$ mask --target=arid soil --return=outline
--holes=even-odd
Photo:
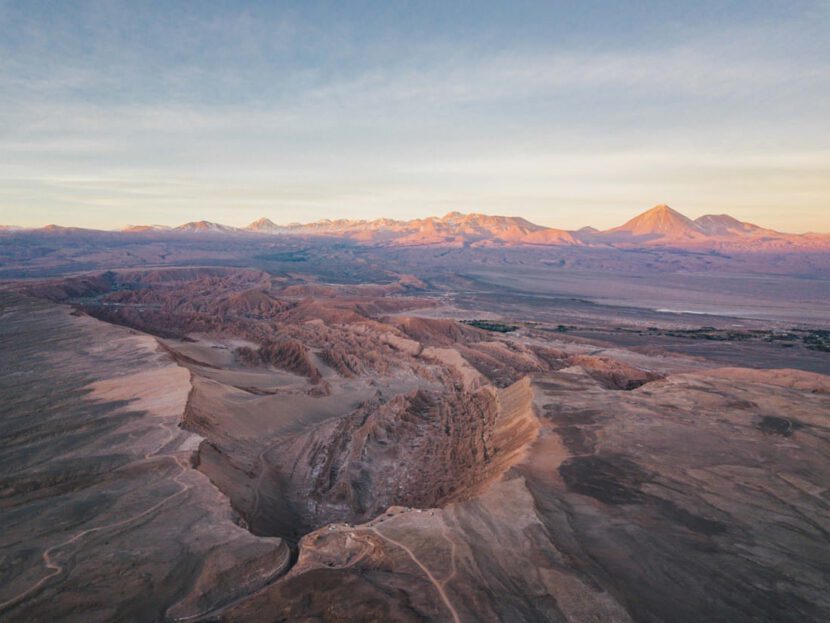
[[[153,620],[196,616],[206,606],[231,601],[281,574],[289,565],[290,550],[279,538],[256,538],[244,529],[227,499],[191,464],[202,438],[179,427],[191,388],[188,373],[159,348],[154,338],[71,313],[69,308],[4,293],[0,301],[0,337],[4,352],[15,355],[2,357],[2,442],[0,502],[2,561],[0,617],[12,621]]]
[[[605,329],[627,337],[622,345],[597,332],[603,310],[595,308],[576,330],[553,305],[513,298],[495,305],[482,282],[461,275],[439,288],[436,265],[410,273],[387,270],[382,279],[329,280],[307,272],[192,266],[101,271],[9,284],[0,295],[4,360],[0,504],[3,526],[0,620],[339,621],[822,621],[830,617],[830,528],[827,484],[830,480],[830,376],[799,369],[764,369],[758,358],[736,367],[731,359],[650,345],[652,316],[636,321],[623,316]],[[658,317],[658,332],[692,331],[687,318]],[[743,317],[740,331],[778,331],[779,324]],[[726,331],[733,319],[718,316],[707,332]],[[829,355],[799,342],[821,368]],[[759,339],[756,352],[772,352],[781,345]],[[801,331],[816,323],[809,303]]]

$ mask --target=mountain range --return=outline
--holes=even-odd
[[[759,251],[768,250],[830,250],[830,234],[792,234],[779,232],[736,219],[726,214],[702,216],[694,220],[661,203],[617,227],[602,231],[591,227],[570,231],[537,225],[521,217],[493,216],[484,214],[452,212],[442,217],[430,217],[405,221],[383,218],[369,221],[342,219],[280,225],[266,218],[259,219],[245,227],[239,228],[203,220],[186,223],[177,227],[150,225],[129,226],[119,231],[126,234],[247,235],[282,235],[334,237],[347,239],[356,243],[377,246],[413,246],[434,245],[457,246],[509,246],[532,245],[608,246],[621,248],[658,247]],[[53,234],[84,230],[50,225],[34,231]],[[6,228],[7,232],[22,230]]]

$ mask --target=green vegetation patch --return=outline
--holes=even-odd
[[[470,320],[462,321],[464,324],[488,331],[503,333],[509,333],[517,330],[519,326],[492,321],[475,319],[477,320]]]
[[[825,352],[830,352],[830,330],[813,330],[803,336],[802,340],[807,349]]]

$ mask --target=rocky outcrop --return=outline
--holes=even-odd
[[[236,355],[240,360],[249,365],[266,364],[298,375],[307,377],[312,383],[318,383],[321,379],[320,373],[316,366],[312,363],[308,349],[299,341],[291,339],[286,339],[279,341],[267,341],[256,350],[246,347],[241,347],[236,350]]]
[[[360,374],[364,371],[364,367],[358,357],[341,347],[333,346],[321,351],[320,356],[323,362],[330,367],[336,370],[341,376],[348,377],[352,377]]]
[[[427,508],[474,496],[488,483],[499,477],[519,459],[524,448],[535,439],[538,428],[532,405],[532,394],[528,380],[524,379],[503,390],[483,389],[476,392],[455,391],[446,396],[421,390],[383,401],[379,399],[368,402],[346,417],[327,422],[279,447],[273,454],[279,457],[266,477],[281,484],[283,499],[288,501],[309,530],[334,521],[360,522],[368,520],[393,505]],[[276,520],[272,534],[281,534],[286,529]]]
[[[581,367],[604,387],[608,389],[631,390],[663,377],[658,374],[637,368],[628,364],[610,358],[586,355],[576,355],[568,358],[570,363]]]
[[[487,332],[452,320],[444,319],[413,317],[396,318],[391,321],[400,331],[408,337],[425,345],[440,346],[453,345],[457,343],[474,342],[485,340],[489,337]]]

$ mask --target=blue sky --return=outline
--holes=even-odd
[[[457,210],[520,215],[551,227],[613,226],[656,203],[667,203],[691,216],[722,212],[788,231],[830,231],[830,1],[614,2],[49,2],[0,0],[0,222],[31,226],[53,222],[106,228],[139,223],[176,224],[201,217],[239,226],[264,215],[278,222],[330,218],[417,217]]]

